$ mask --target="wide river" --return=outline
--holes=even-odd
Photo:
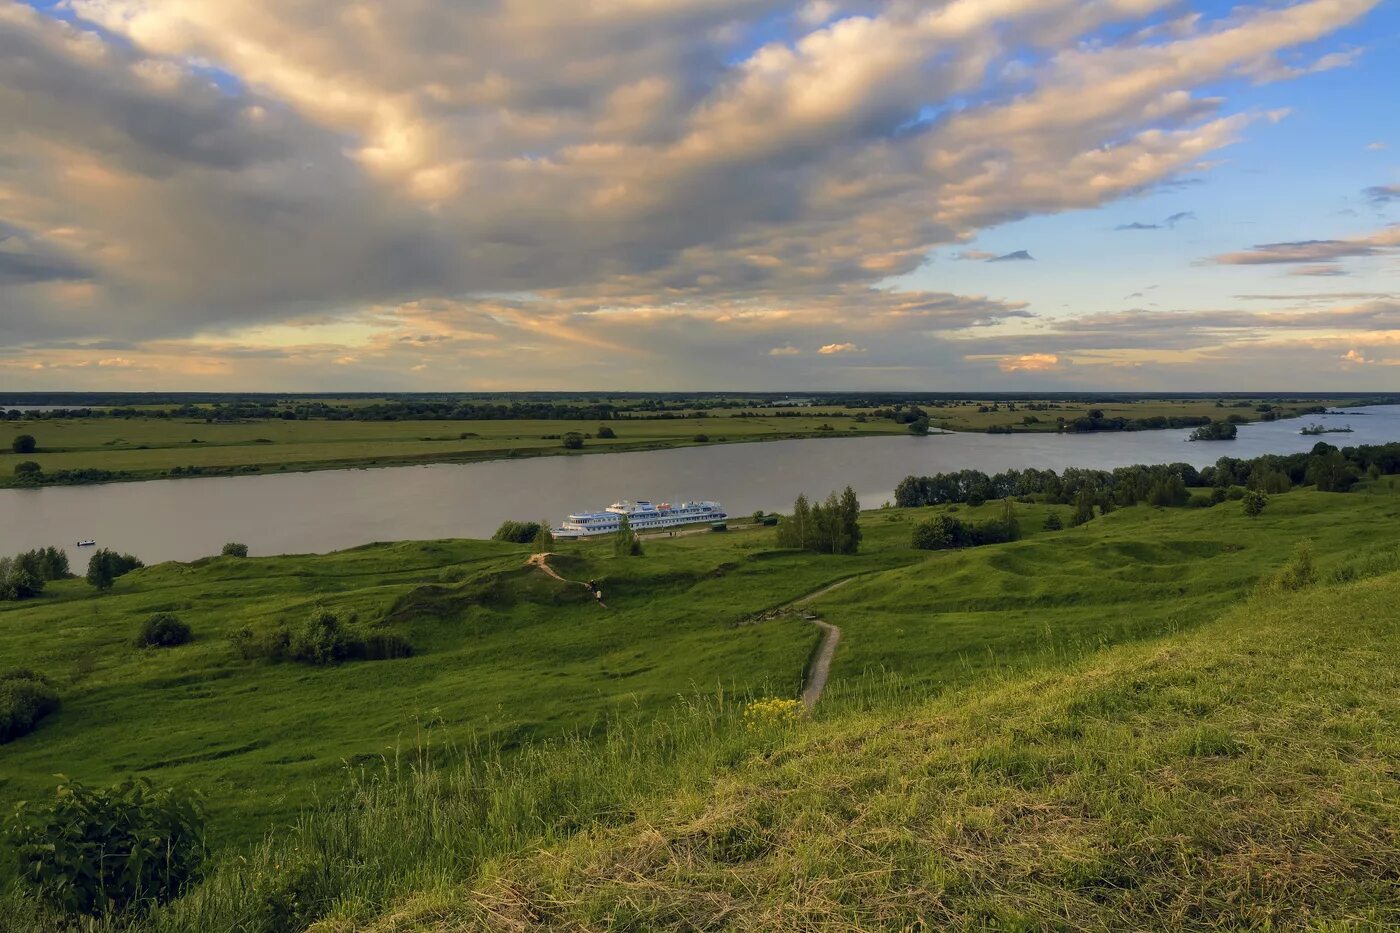
[[[489,536],[504,519],[560,521],[569,511],[600,508],[623,497],[673,501],[689,498],[719,499],[733,515],[788,508],[799,491],[817,497],[850,484],[868,508],[890,500],[895,486],[904,476],[974,468],[990,473],[1013,468],[1113,467],[1185,461],[1200,467],[1226,455],[1240,458],[1308,450],[1321,439],[1339,446],[1400,441],[1400,406],[1378,406],[1335,414],[1241,427],[1236,441],[1188,443],[1185,430],[1069,435],[1031,433],[1010,435],[956,434],[774,441],[642,452],[547,457],[508,461],[153,481],[90,486],[0,490],[0,556],[51,543],[66,546],[77,568],[83,553],[72,545],[85,538],[152,562],[215,555],[226,541],[245,542],[255,554],[324,552],[376,541]],[[1351,425],[1355,432],[1302,437],[1298,429],[1313,421],[1332,426]]]

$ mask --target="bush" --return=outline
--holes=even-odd
[[[411,657],[414,652],[413,646],[405,636],[393,631],[377,631],[369,634],[363,641],[362,657],[366,660],[387,660]]]
[[[1063,529],[1063,522],[1058,512],[1052,512],[1046,517],[1043,528],[1047,531],[1057,531]]]
[[[25,668],[14,668],[0,674],[0,744],[6,743],[32,732],[43,718],[58,709],[60,702],[49,678]]]
[[[542,527],[540,523],[532,522],[505,521],[492,536],[493,540],[505,542],[526,544],[534,542]]]
[[[191,628],[172,613],[156,613],[149,617],[143,624],[137,639],[137,647],[173,647],[187,643],[192,639]]]
[[[46,805],[21,804],[6,822],[6,834],[18,853],[18,877],[45,901],[70,914],[101,916],[163,903],[180,895],[195,880],[207,854],[203,839],[204,812],[198,800],[170,790],[154,790],[147,779],[129,779],[111,789],[93,790],[66,778],[57,788],[54,801]]]
[[[86,576],[87,582],[100,590],[110,589],[116,578],[144,566],[140,560],[130,555],[120,554],[104,548],[95,552],[90,560]]]
[[[1268,496],[1260,490],[1251,490],[1244,494],[1242,501],[1243,512],[1247,516],[1253,518],[1262,513],[1268,503]]]
[[[1189,436],[1188,440],[1196,441],[1234,440],[1237,436],[1238,430],[1236,424],[1228,421],[1214,421],[1197,428]]]
[[[13,475],[20,479],[37,479],[42,472],[42,468],[40,464],[34,461],[23,461],[15,465],[13,471]]]
[[[26,434],[21,434],[14,438],[11,445],[12,452],[19,454],[24,454],[36,452],[37,444],[36,440],[32,435]]]
[[[221,550],[221,556],[244,558],[248,557],[248,546],[245,544],[231,542],[225,544]]]
[[[600,426],[596,433],[596,437],[600,439],[612,439],[616,438],[616,433],[611,427],[605,426]]]
[[[581,449],[584,445],[584,438],[582,434],[577,432],[567,432],[562,439],[562,446],[567,449]]]
[[[1317,582],[1317,574],[1313,558],[1311,542],[1304,539],[1296,546],[1292,558],[1279,572],[1273,581],[1277,588],[1289,591],[1300,590]]]
[[[0,558],[0,600],[13,601],[28,599],[40,596],[44,588],[44,580],[30,569],[23,561],[24,554],[18,559]]]
[[[362,645],[342,625],[337,616],[329,612],[322,611],[314,614],[290,642],[289,657],[302,662],[322,665],[337,663],[362,655]]]
[[[708,435],[701,433],[693,436],[693,441],[697,443],[707,443],[709,439]]]

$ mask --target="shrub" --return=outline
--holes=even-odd
[[[291,640],[288,655],[294,660],[315,664],[333,664],[361,655],[361,646],[350,632],[345,630],[337,616],[329,612],[321,611],[314,614]]]
[[[147,779],[129,779],[110,789],[92,790],[66,778],[58,785],[54,800],[46,805],[21,804],[6,822],[6,834],[16,849],[19,865],[18,877],[45,901],[70,914],[106,915],[169,901],[183,892],[196,878],[206,854],[203,838],[204,810],[197,799],[169,790],[155,790]]]
[[[600,439],[612,439],[616,438],[616,434],[613,428],[606,426],[600,426],[596,433],[596,437]]]
[[[37,444],[36,440],[32,435],[26,434],[22,434],[15,437],[11,444],[12,452],[19,454],[34,453],[37,448]]]
[[[156,613],[149,617],[143,624],[137,639],[137,647],[173,647],[187,643],[192,639],[190,626],[171,613]]]
[[[1234,440],[1237,436],[1238,430],[1236,424],[1228,421],[1214,421],[1197,428],[1192,432],[1188,439],[1192,441]]]
[[[1063,529],[1063,522],[1058,512],[1052,512],[1045,518],[1044,527],[1045,531],[1057,531]]]
[[[1313,558],[1311,542],[1304,539],[1297,545],[1290,560],[1279,572],[1272,582],[1280,589],[1291,591],[1298,590],[1314,584],[1317,580],[1317,573]]]
[[[371,633],[363,639],[361,656],[366,660],[387,660],[411,657],[414,652],[413,646],[407,638],[399,633],[391,631],[377,631]]]
[[[492,536],[492,540],[515,543],[533,543],[541,530],[541,524],[533,522],[505,521]]]
[[[110,589],[116,578],[144,566],[140,560],[130,555],[119,554],[104,548],[95,552],[90,560],[86,576],[87,581],[99,590]]]
[[[801,702],[795,699],[779,698],[769,698],[750,702],[744,709],[743,720],[746,726],[751,729],[762,729],[773,726],[783,726],[793,724],[801,718],[803,711]]]
[[[693,436],[693,441],[697,443],[707,443],[709,439],[708,435],[701,433]]]
[[[13,475],[20,479],[36,480],[42,472],[42,468],[40,464],[34,461],[23,461],[15,465],[13,471]]]
[[[1251,490],[1244,494],[1242,501],[1243,512],[1246,516],[1254,518],[1261,514],[1267,505],[1269,500],[1267,495],[1259,490]]]
[[[248,546],[245,544],[231,542],[225,544],[221,550],[221,556],[244,558],[248,557]]]
[[[21,559],[0,558],[0,600],[23,600],[39,596],[44,588],[44,580],[30,569],[23,561],[21,554]]]
[[[582,434],[577,432],[567,432],[562,439],[562,446],[567,449],[581,449],[584,445],[584,438]]]
[[[0,744],[12,741],[33,731],[44,717],[58,709],[60,702],[49,678],[25,668],[14,668],[0,674]]]
[[[908,424],[907,429],[910,433],[920,437],[928,434],[930,429],[930,422],[928,418],[924,417],[919,417]]]

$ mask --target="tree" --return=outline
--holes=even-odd
[[[780,548],[802,549],[807,546],[811,516],[807,498],[804,494],[799,494],[794,503],[792,519],[778,526],[777,543]]]
[[[859,524],[860,504],[852,487],[848,485],[844,489],[839,502],[840,535],[839,540],[840,548],[836,553],[854,554],[858,552],[862,537],[862,532]]]
[[[562,446],[567,449],[574,450],[583,448],[584,444],[584,438],[582,434],[577,432],[567,432],[562,439]]]
[[[23,461],[15,465],[13,473],[17,478],[24,479],[36,479],[42,472],[42,468],[40,464],[34,461]]]
[[[1044,530],[1049,531],[1057,531],[1063,529],[1063,522],[1058,512],[1052,512],[1047,515],[1044,524]]]
[[[86,575],[87,582],[99,590],[106,590],[111,588],[116,578],[144,566],[141,561],[130,555],[121,554],[104,548],[95,552],[90,560]]]
[[[246,558],[248,555],[248,546],[245,544],[231,542],[226,544],[222,547],[221,556],[226,556],[240,558]]]
[[[628,516],[624,514],[620,516],[619,527],[614,540],[614,557],[640,556],[642,552],[641,543],[631,525]]]
[[[1318,491],[1327,492],[1346,492],[1357,480],[1357,473],[1345,456],[1335,448],[1329,448],[1327,452],[1320,455],[1310,457],[1306,469],[1305,480],[1308,484],[1315,485]]]
[[[32,435],[26,434],[22,434],[15,437],[11,444],[12,452],[19,454],[34,453],[37,448],[37,444],[36,440]]]
[[[1247,491],[1242,500],[1243,513],[1247,516],[1253,518],[1258,517],[1268,504],[1268,496],[1258,489]]]
[[[938,550],[964,547],[968,542],[967,530],[963,523],[948,515],[938,515],[921,523],[914,528],[912,539],[913,547],[926,550]]]
[[[136,640],[137,647],[152,647],[161,648],[178,646],[190,642],[192,635],[190,626],[171,613],[157,613],[152,615],[144,622]]]
[[[616,433],[610,426],[600,426],[596,432],[596,437],[600,439],[612,439],[616,438]]]
[[[1075,509],[1071,517],[1071,525],[1077,527],[1090,521],[1094,518],[1093,505],[1093,499],[1087,487],[1081,489],[1075,503]]]
[[[522,544],[536,542],[542,525],[533,522],[505,521],[492,536],[492,540]]]
[[[18,601],[37,597],[42,594],[44,587],[44,579],[29,567],[24,560],[27,555],[21,555],[20,559],[0,558],[0,600]]]
[[[541,554],[546,553],[554,546],[554,539],[549,525],[547,521],[541,521],[538,529],[534,538],[534,551]]]
[[[930,428],[930,420],[926,417],[919,417],[908,424],[908,431],[912,434],[920,436],[928,435]]]
[[[1015,510],[1013,501],[1009,498],[1004,498],[1001,519],[1001,523],[1008,537],[1012,541],[1019,540],[1021,536],[1020,524]]]

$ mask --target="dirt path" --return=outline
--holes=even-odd
[[[565,584],[581,586],[592,591],[588,583],[565,579],[554,570],[548,563],[548,558],[553,555],[548,552],[531,555],[526,561],[526,565],[538,568],[551,577]],[[607,608],[603,602],[600,593],[593,593],[598,604],[602,608]]]
[[[807,673],[806,681],[800,698],[807,709],[812,709],[820,699],[828,682],[830,667],[837,647],[842,637],[842,631],[839,627],[808,614],[807,620],[822,631],[823,635]],[[847,578],[821,588],[790,603],[788,608],[798,608],[850,582],[853,578]]]

